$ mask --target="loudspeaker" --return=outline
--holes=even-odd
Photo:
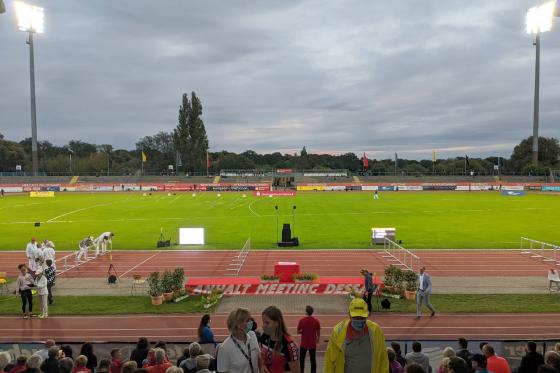
[[[41,222],[40,224],[40,222],[35,222],[34,225],[36,227],[40,227]]]
[[[283,223],[282,236],[282,242],[287,242],[291,241],[291,230],[290,225],[289,223],[285,223],[284,225]]]
[[[115,284],[117,280],[117,276],[112,274],[108,276],[107,280],[109,284]]]

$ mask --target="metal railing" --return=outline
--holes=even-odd
[[[387,255],[384,255],[385,258],[395,262],[394,265],[403,267],[403,269],[408,270],[415,272],[419,271],[421,265],[420,258],[409,250],[400,245],[392,240],[385,237],[384,240],[384,250]]]
[[[226,276],[238,277],[240,272],[249,253],[251,248],[251,240],[249,237],[239,252],[235,256],[232,260],[226,272]]]
[[[560,258],[558,254],[559,246],[554,244],[549,243],[528,238],[524,237],[521,237],[520,242],[520,246],[521,254],[528,255],[532,258],[541,260],[544,262],[554,262],[555,264],[560,266]]]

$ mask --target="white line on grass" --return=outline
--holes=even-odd
[[[252,209],[252,205],[258,201],[259,201],[259,199],[255,199],[254,201],[250,203],[248,207],[251,213],[252,213],[256,216],[258,217],[262,217],[261,215],[256,212]]]
[[[106,203],[104,204],[100,204],[83,208],[74,210],[60,215],[46,221],[46,223],[49,223],[54,221],[61,217],[69,215],[77,212],[86,210],[91,209],[97,207],[110,205],[113,203]]]

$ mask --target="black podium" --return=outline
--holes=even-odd
[[[277,243],[279,247],[292,247],[299,246],[299,241],[297,237],[291,237],[291,228],[289,223],[285,223],[284,225],[283,223],[282,234],[282,241]]]

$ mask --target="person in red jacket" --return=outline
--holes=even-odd
[[[23,355],[20,355],[17,357],[16,364],[9,372],[10,373],[19,373],[24,372],[27,368],[26,364],[27,360],[27,356]]]
[[[486,356],[487,360],[487,370],[494,373],[511,373],[511,370],[507,361],[503,358],[496,355],[494,349],[491,345],[487,344],[482,348],[482,353]]]
[[[111,350],[111,356],[110,373],[121,373],[123,365],[123,363],[121,359],[121,350],[117,348]]]
[[[165,351],[161,348],[156,348],[154,352],[155,361],[155,365],[148,367],[147,369],[149,373],[165,373],[168,368],[172,366],[166,359]]]
[[[301,335],[300,352],[300,371],[303,373],[304,371],[306,353],[309,351],[311,366],[311,373],[316,373],[316,346],[320,339],[320,331],[321,327],[318,319],[312,316],[314,311],[313,306],[307,305],[305,309],[307,316],[299,320],[297,328],[297,333]]]

